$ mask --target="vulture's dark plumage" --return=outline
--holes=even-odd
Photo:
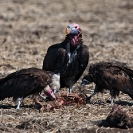
[[[6,98],[13,97],[13,99],[18,101],[18,104],[17,109],[19,109],[20,103],[21,100],[26,97],[32,94],[38,94],[43,90],[48,95],[53,98],[55,98],[54,93],[53,95],[52,90],[47,86],[51,85],[52,87],[53,83],[52,85],[54,75],[50,72],[45,71],[40,69],[34,68],[29,68],[27,69],[22,69],[13,73],[10,74],[4,78],[0,79],[0,100],[2,100]],[[55,82],[59,82],[61,81],[57,81]]]
[[[120,91],[121,91],[126,94],[128,94],[133,100],[133,70],[132,70],[129,68],[123,63],[118,62],[114,63],[110,62],[101,62],[99,63],[98,63],[91,65],[89,69],[89,73],[83,77],[81,86],[82,85],[88,84],[94,82],[96,84],[94,92],[89,98],[88,96],[88,100],[94,95],[98,92],[103,92],[104,88],[106,90],[109,90],[111,95],[111,104],[113,104],[113,99],[117,96],[118,96]]]
[[[88,63],[89,59],[89,53],[88,48],[87,46],[83,44],[82,37],[80,26],[77,24],[74,23],[69,25],[68,26],[66,29],[66,37],[64,41],[58,44],[55,44],[49,47],[45,56],[43,63],[43,70],[44,70],[61,73],[60,74],[60,80],[61,88],[66,87],[70,88],[69,89],[69,92],[71,92],[73,86],[81,76],[85,69]],[[56,90],[55,91],[56,93]]]
[[[99,124],[100,128],[102,126],[106,127],[110,127],[113,128],[111,127],[126,129],[133,128],[133,116],[131,111],[131,113],[129,112],[124,111],[124,108],[121,106],[113,105],[115,106],[113,106],[111,111],[105,120],[101,120],[103,121]]]

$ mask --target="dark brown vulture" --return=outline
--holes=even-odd
[[[49,47],[45,56],[43,63],[43,70],[55,72],[58,72],[60,75],[60,82],[61,88],[66,87],[70,88],[69,89],[69,92],[72,92],[72,88],[73,86],[81,76],[85,69],[88,64],[89,58],[89,53],[88,48],[87,46],[83,44],[82,37],[82,33],[79,25],[74,23],[69,25],[68,26],[66,29],[66,37],[64,41],[58,44],[55,44]],[[53,91],[56,92],[56,91],[57,90]]]
[[[109,114],[106,119],[107,120],[101,120],[103,121],[99,124],[100,128],[101,126],[108,127],[122,128],[123,129],[133,128],[133,116],[131,111],[131,113],[124,111],[122,106],[120,106],[114,105],[112,108],[111,112]]]
[[[51,97],[51,98],[55,98],[55,96],[50,87],[54,87],[56,86],[58,90],[60,88],[59,81],[60,83],[59,77],[58,79],[57,74],[53,74],[50,72],[45,71],[40,69],[34,68],[29,68],[27,69],[22,69],[13,73],[10,74],[4,78],[0,79],[0,100],[2,100],[6,98],[13,97],[14,100],[17,100],[18,104],[17,105],[17,109],[21,108],[20,107],[21,100],[26,97],[32,94],[38,95],[43,89],[45,93],[45,94]]]
[[[120,91],[121,91],[126,94],[128,94],[133,100],[133,70],[129,69],[124,63],[117,62],[113,63],[109,62],[102,62],[98,63],[91,65],[89,69],[89,73],[83,77],[81,85],[84,86],[85,84],[89,84],[93,82],[96,84],[94,92],[91,96],[86,99],[90,100],[90,98],[98,92],[100,92],[102,93],[104,89],[110,91],[111,99],[111,103],[113,106],[113,101],[116,96],[118,96]]]

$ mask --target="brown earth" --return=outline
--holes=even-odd
[[[10,73],[23,68],[35,67],[42,68],[43,58],[49,45],[63,41],[65,37],[65,28],[71,21],[80,24],[83,34],[84,43],[89,47],[90,55],[90,59],[89,64],[101,61],[121,61],[126,63],[133,69],[133,0],[81,0],[83,1],[75,0],[38,0],[0,0],[0,72],[0,77],[3,77]],[[89,104],[80,107],[74,106],[68,106],[49,112],[39,113],[32,105],[32,101],[29,97],[24,100],[24,104],[19,111],[15,110],[15,104],[11,98],[0,102],[0,132],[30,132],[65,133],[73,132],[104,133],[129,133],[133,132],[133,129],[121,129],[98,127],[96,123],[106,118],[111,109],[110,102],[110,96],[108,92],[106,92],[102,95],[100,94],[91,100],[93,104]],[[122,94],[115,100],[117,104],[121,104],[127,111],[132,112],[132,99],[126,95]],[[79,87],[81,79],[74,85],[74,91],[81,91],[89,95],[93,92],[94,84],[86,86],[85,88],[81,90]],[[87,73],[89,65],[86,70],[83,75]]]

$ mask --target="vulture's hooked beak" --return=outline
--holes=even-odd
[[[56,98],[53,91],[52,91],[50,95],[53,99],[57,99]]]
[[[48,84],[47,87],[44,88],[44,92],[45,94],[53,99],[56,99],[56,96],[55,96],[53,91],[52,90],[49,86]]]
[[[67,36],[70,32],[70,28],[67,27],[66,30],[66,34]]]

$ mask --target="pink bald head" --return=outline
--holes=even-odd
[[[78,24],[74,23],[70,24],[69,24],[66,29],[66,34],[70,34],[77,35],[81,32],[80,26]]]
[[[68,35],[72,46],[76,46],[79,45],[79,41],[80,39],[79,35],[81,34],[81,29],[79,25],[75,23],[71,23],[73,24],[69,24],[66,29],[66,31],[67,37]]]
[[[48,96],[54,99],[56,98],[51,88],[50,87],[46,87],[45,89],[44,87],[44,93]]]

